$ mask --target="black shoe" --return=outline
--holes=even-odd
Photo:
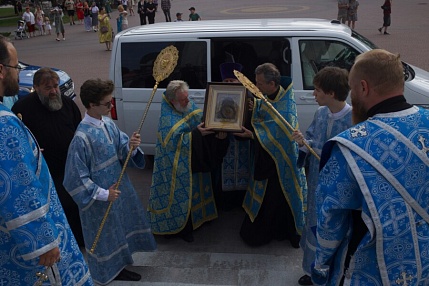
[[[301,237],[300,235],[292,235],[294,236],[290,237],[290,239],[289,239],[291,244],[293,248],[300,248],[300,245],[299,245]]]
[[[181,234],[180,237],[181,238],[185,241],[189,243],[194,242],[194,238],[192,232],[188,232],[188,233]]]
[[[382,28],[380,28],[377,30],[381,33],[382,32]]]
[[[114,280],[129,281],[140,281],[141,279],[141,275],[137,273],[123,269],[114,279]]]
[[[384,32],[384,35],[390,35],[388,32]]]
[[[298,281],[298,284],[301,285],[313,285],[312,281],[310,276],[306,275],[302,276]]]
[[[166,239],[179,238],[183,239],[185,241],[190,243],[194,241],[194,238],[192,232],[187,232],[189,233],[180,233],[168,235],[164,235],[164,236]]]

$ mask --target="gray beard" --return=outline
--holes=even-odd
[[[174,107],[176,110],[177,111],[181,113],[184,113],[188,111],[189,109],[189,103],[187,106],[183,107],[181,107],[179,103],[175,103],[174,106]]]
[[[45,97],[43,96],[38,94],[40,100],[42,104],[43,105],[49,109],[51,111],[57,111],[61,109],[63,105],[61,95],[57,94],[57,95],[55,99],[50,99],[49,97]]]

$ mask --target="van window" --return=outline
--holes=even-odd
[[[125,43],[121,43],[122,83],[122,88],[153,88],[155,81],[153,77],[153,64],[161,50],[170,45],[175,46],[179,52],[179,59],[176,67],[168,78],[159,83],[159,88],[165,88],[171,80],[181,79],[187,82],[192,89],[205,89],[207,84],[207,44],[203,41],[188,41],[186,42],[147,42]]]
[[[300,40],[299,42],[302,73],[304,89],[309,90],[314,89],[313,80],[314,75],[320,70],[326,66],[334,66],[346,69],[349,71],[354,63],[356,57],[359,53],[353,48],[343,42],[327,40]]]
[[[211,74],[213,82],[221,82],[220,65],[226,62],[235,62],[243,65],[242,73],[251,80],[253,81],[255,76],[254,71],[258,65],[269,62],[275,64],[282,76],[291,76],[290,51],[290,44],[288,39],[277,37],[279,38],[265,37],[263,38],[212,38],[211,41]]]

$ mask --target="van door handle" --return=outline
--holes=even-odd
[[[312,95],[302,95],[298,98],[300,98],[300,100],[309,101],[315,101],[315,97],[311,94]]]
[[[287,64],[289,64],[289,62],[287,58],[286,53],[287,52],[289,48],[287,46],[283,51],[283,61]]]

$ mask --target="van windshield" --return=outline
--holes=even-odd
[[[356,32],[357,31],[352,30],[352,37],[355,38],[366,45],[368,47],[371,49],[378,49],[378,47],[368,39],[365,37]]]

